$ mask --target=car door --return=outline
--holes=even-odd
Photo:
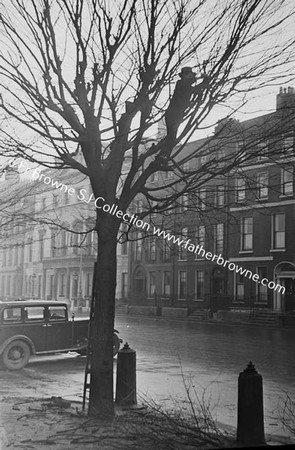
[[[35,305],[37,306],[24,306],[24,325],[23,329],[26,336],[30,338],[34,345],[37,353],[40,352],[46,351],[47,344],[46,343],[46,327],[47,329],[45,318],[45,306]]]
[[[66,306],[60,305],[51,305],[47,306],[46,315],[47,320],[46,323],[46,345],[47,351],[55,351],[67,349],[71,348],[72,344],[72,323],[68,321],[67,312]]]

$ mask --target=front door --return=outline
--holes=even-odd
[[[285,312],[295,311],[295,280],[291,278],[284,278],[284,283],[281,283],[285,286],[284,301],[284,306]]]

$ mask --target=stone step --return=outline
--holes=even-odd
[[[251,320],[252,322],[257,324],[274,325],[278,325],[279,323],[279,318],[276,312],[272,311],[256,311],[254,314],[253,318]]]
[[[116,305],[115,310],[116,314],[122,314],[126,313],[127,307],[127,305],[123,304],[119,305]]]
[[[188,320],[203,320],[207,319],[207,311],[205,310],[195,310],[188,316]]]

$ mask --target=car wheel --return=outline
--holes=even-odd
[[[120,340],[118,336],[114,333],[113,336],[113,356],[115,356],[118,352],[120,348]]]
[[[15,340],[7,345],[2,354],[2,362],[5,367],[10,370],[18,370],[24,367],[28,363],[30,356],[30,349],[29,345],[25,342],[21,340]]]

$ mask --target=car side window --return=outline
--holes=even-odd
[[[25,321],[27,322],[44,320],[44,314],[45,308],[40,306],[27,306],[29,307],[25,307]]]
[[[65,321],[67,318],[66,312],[66,308],[63,306],[49,306],[49,320],[52,321]]]
[[[19,307],[12,307],[4,309],[3,314],[3,322],[6,323],[20,322],[22,320],[21,315],[21,308]]]

